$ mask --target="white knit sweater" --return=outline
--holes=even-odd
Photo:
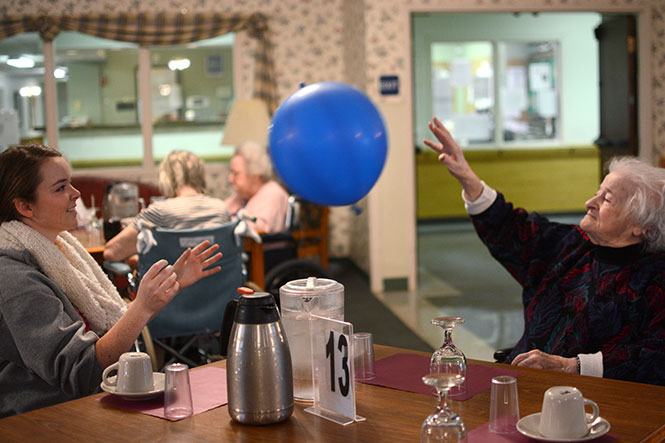
[[[61,232],[54,243],[37,231],[19,221],[11,221],[0,224],[0,249],[27,250],[46,275],[64,292],[72,303],[86,319],[91,329],[100,336],[114,325],[126,310],[126,305],[113,285],[99,266],[75,237],[66,231]]]

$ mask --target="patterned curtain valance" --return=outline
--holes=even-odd
[[[270,41],[268,35],[268,21],[266,15],[259,13],[250,14],[188,13],[141,13],[137,14],[92,14],[76,16],[7,16],[0,18],[0,40],[24,32],[39,32],[43,40],[52,41],[60,31],[75,31],[107,39],[136,43],[142,46],[173,45],[189,43],[218,36],[230,32],[244,31],[257,40],[257,49],[255,57],[254,95],[266,101],[272,114],[277,107],[276,86]]]

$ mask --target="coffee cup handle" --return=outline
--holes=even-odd
[[[102,376],[102,379],[105,384],[109,386],[116,386],[117,382],[117,376],[112,382],[108,377],[109,373],[113,371],[117,371],[119,366],[119,362],[117,362],[113,364],[104,369]]]
[[[599,409],[596,403],[593,401],[585,398],[584,401],[585,408],[586,410],[586,405],[590,405],[592,407],[593,411],[593,416],[590,418],[586,419],[587,424],[590,424],[598,418],[599,414]]]

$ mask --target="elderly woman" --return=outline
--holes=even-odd
[[[257,220],[253,222],[249,222],[250,226],[256,230],[266,233],[274,233],[284,231],[286,214],[288,206],[288,195],[284,189],[272,179],[272,168],[269,157],[263,146],[253,142],[246,142],[237,147],[230,163],[229,181],[233,186],[235,193],[225,201],[229,210],[236,217],[242,209],[245,215]]]
[[[99,266],[80,243],[66,231],[77,226],[75,206],[80,194],[71,184],[71,173],[67,162],[58,151],[38,145],[11,147],[0,155],[0,337],[0,417],[23,412],[98,392],[103,369],[118,360],[120,355],[129,350],[143,328],[180,290],[207,276],[219,271],[220,267],[208,268],[220,258],[217,245],[210,247],[206,241],[186,252],[171,266],[163,259],[154,264],[145,275],[139,287],[136,299],[127,306]]]
[[[121,261],[137,253],[137,238],[142,224],[167,229],[182,229],[205,228],[231,221],[231,216],[225,204],[222,200],[205,195],[206,184],[204,162],[196,155],[187,151],[172,151],[159,165],[159,184],[163,193],[167,198],[165,200],[153,202],[149,207],[141,211],[132,223],[105,244],[104,253],[104,260]]]
[[[514,208],[502,196],[479,179],[466,161],[461,149],[438,119],[434,118],[429,127],[440,143],[425,140],[425,144],[440,154],[439,160],[462,185],[462,196],[477,233],[490,252],[522,286],[525,312],[525,331],[508,359],[513,365],[533,367],[665,385],[665,218],[665,170],[648,165],[634,158],[620,158],[610,162],[609,171],[596,194],[586,202],[587,212],[579,226],[554,223],[537,214]]]

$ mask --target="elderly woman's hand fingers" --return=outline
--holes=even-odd
[[[440,141],[445,145],[450,145],[448,144],[454,143],[454,139],[450,133],[445,127],[438,119],[434,118],[428,125],[431,131],[437,138]]]
[[[511,365],[519,365],[519,363],[523,361],[527,358],[527,354],[525,353],[521,353],[523,354],[519,354],[512,360]]]
[[[526,367],[562,371],[570,371],[567,363],[567,359],[560,356],[548,354],[538,350],[533,350],[516,356],[512,363],[513,365]]]
[[[443,150],[443,146],[439,144],[426,139],[424,139],[423,142],[426,145],[436,152],[440,154]]]
[[[518,354],[513,360],[510,364],[520,366],[525,366],[530,360],[534,358],[534,355],[536,358],[541,351],[537,350],[532,350],[525,353]]]

